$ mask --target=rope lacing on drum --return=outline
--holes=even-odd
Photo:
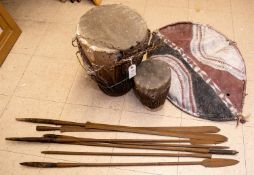
[[[108,84],[110,83],[105,80],[100,80],[102,79],[98,78],[96,73],[100,71],[102,69],[112,70],[113,69],[117,66],[128,63],[132,64],[135,63],[134,59],[145,54],[146,52],[155,50],[156,49],[162,45],[162,44],[155,45],[151,45],[144,48],[138,48],[131,52],[131,54],[125,55],[125,52],[121,52],[120,50],[120,53],[122,53],[122,57],[120,60],[116,60],[115,59],[114,64],[105,66],[106,65],[98,65],[90,62],[86,57],[84,52],[82,49],[80,44],[78,40],[78,37],[81,37],[85,39],[85,38],[79,35],[72,40],[72,45],[75,47],[79,47],[80,49],[76,53],[77,58],[79,63],[83,69],[87,72],[87,74],[97,81],[101,85],[106,88],[112,88],[128,80],[129,78],[128,76],[122,80],[114,84],[109,86]],[[83,64],[78,55],[78,54],[80,54],[81,55],[83,59]],[[74,43],[76,42],[77,44],[75,45]],[[118,50],[120,49],[115,48]]]

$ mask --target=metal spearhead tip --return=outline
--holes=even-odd
[[[235,150],[229,150],[225,149],[227,150],[221,149],[210,149],[209,153],[213,154],[228,155],[235,155],[239,152]]]
[[[16,137],[7,137],[9,138],[5,138],[5,140],[16,141],[20,141],[20,138]]]
[[[30,118],[16,118],[16,121],[26,121]]]
[[[45,119],[35,118],[16,118],[16,121],[29,122],[36,123],[40,123],[37,121],[43,120]]]
[[[45,162],[24,162],[20,163],[20,165],[25,166],[31,167],[44,168],[52,168],[57,167],[57,163]]]
[[[232,150],[233,155],[235,155],[239,153],[238,151],[234,150]]]
[[[37,123],[36,120],[37,122],[37,118],[16,118],[16,121],[26,122]]]
[[[210,159],[204,159],[201,163],[203,166],[208,167],[214,167],[214,168],[218,167],[222,167],[231,166],[235,165],[239,163],[239,161],[234,159],[229,159],[217,158],[214,158]]]

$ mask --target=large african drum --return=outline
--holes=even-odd
[[[79,25],[77,27],[76,37],[80,52],[86,68],[88,70],[88,74],[97,82],[99,87],[108,95],[116,96],[124,94],[132,88],[133,84],[133,79],[129,77],[128,69],[132,65],[138,65],[142,60],[144,53],[144,51],[147,47],[150,33],[145,22],[139,14],[126,6],[114,4],[112,5],[105,5],[93,8],[83,15],[80,19]]]

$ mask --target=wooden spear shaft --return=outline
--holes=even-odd
[[[220,131],[216,127],[210,126],[198,126],[196,127],[131,127],[133,128],[140,129],[144,129],[160,131],[164,131],[181,132],[185,132],[204,133],[216,133]],[[106,130],[95,129],[91,129],[79,126],[75,126],[63,125],[62,126],[58,126],[54,127],[50,126],[36,126],[36,130],[39,131],[52,131],[69,132],[105,132]],[[107,131],[110,132],[114,132],[112,131]]]
[[[111,132],[113,131],[108,131],[96,129],[89,129],[84,127],[76,126],[72,126],[65,125],[61,126],[36,126],[36,130],[39,131],[53,131],[68,132]]]
[[[47,119],[27,118],[17,118],[18,121],[23,121],[27,122],[40,123],[52,124],[61,125],[69,125],[80,126],[91,129],[98,129],[110,131],[115,131],[126,132],[144,134],[156,135],[165,136],[175,137],[186,138],[209,140],[212,140],[217,142],[220,143],[227,141],[227,137],[217,134],[198,133],[192,132],[193,133],[185,132],[176,132],[156,130],[144,129],[140,129],[132,127],[126,126],[112,125],[106,124],[90,123],[92,122],[80,123],[72,122],[56,120]]]
[[[87,142],[92,142],[96,141],[101,142],[120,142],[122,143],[127,142],[132,143],[130,142],[141,143],[189,143],[194,145],[199,144],[217,144],[217,142],[215,141],[209,140],[205,140],[187,139],[97,139],[85,138],[81,138],[86,140],[83,140]],[[60,135],[50,134],[44,134],[44,137],[57,137]],[[70,138],[74,138],[76,137],[72,137]]]
[[[199,132],[206,133],[216,133],[220,131],[221,130],[217,127],[213,126],[199,126],[189,127],[185,126],[187,127],[131,127],[134,128],[139,129],[158,130],[166,131],[183,132],[196,132],[201,133]],[[78,126],[76,129],[77,130],[82,131],[89,131],[87,130],[82,128],[86,126],[86,123],[73,122],[69,121],[58,120],[50,119],[32,118],[16,118],[17,121],[29,122],[34,123],[48,124],[59,125],[67,126],[65,132],[68,132],[68,130],[68,129],[70,130],[69,132],[74,132],[75,131],[75,128],[68,128],[69,125],[70,126]],[[53,128],[52,129],[60,130],[60,128],[55,128],[57,127]],[[42,126],[41,131],[43,128]],[[64,126],[63,128],[65,128]],[[46,130],[46,127],[45,128]]]
[[[176,153],[127,153],[119,152],[115,153],[109,152],[83,152],[65,151],[43,151],[40,153],[47,154],[65,155],[81,155],[98,156],[139,156],[156,157],[185,157],[202,158],[210,158],[213,156],[210,154],[202,154],[194,153],[190,154]]]
[[[227,150],[213,149],[199,148],[195,148],[175,147],[166,147],[152,146],[134,145],[130,145],[111,143],[103,143],[85,142],[81,142],[74,139],[51,138],[40,137],[14,137],[10,138],[6,138],[6,140],[17,141],[33,142],[48,143],[70,144],[79,145],[93,146],[102,147],[114,147],[118,148],[137,149],[146,149],[155,150],[174,151],[188,152],[201,153],[216,154],[220,154],[233,155],[238,153],[237,151],[233,150]]]
[[[198,133],[180,132],[161,131],[151,130],[142,129],[138,129],[126,126],[110,125],[106,124],[102,124],[87,122],[85,126],[87,128],[98,129],[116,131],[127,132],[131,133],[146,134],[152,135],[167,136],[173,137],[188,138],[194,139],[213,140],[221,143],[227,141],[227,137],[226,137],[222,135],[216,134]]]
[[[87,139],[84,141],[88,142],[92,142],[96,141],[101,142],[119,142],[123,143],[127,142],[129,143],[133,142],[138,143],[189,143],[193,145],[202,144],[217,144],[217,142],[215,141],[209,140],[205,140],[187,139],[98,139],[84,138],[82,139]],[[42,136],[47,137],[57,137],[61,135],[51,134],[45,134]],[[72,137],[68,136],[68,137],[72,138],[76,138],[74,137]],[[62,134],[61,136],[63,136]]]
[[[76,139],[80,141],[91,142],[118,142],[125,143],[123,142],[132,143],[130,142],[139,143],[154,143],[152,142],[161,143],[188,143],[191,141],[188,139],[101,139],[89,138],[85,138],[70,136],[65,135],[49,134],[44,134],[43,137],[54,138],[67,138]]]
[[[201,148],[216,149],[227,149],[230,147],[226,146],[221,146],[205,145],[196,145],[180,144],[168,144],[152,143],[144,143],[128,142],[123,143],[121,142],[107,142],[110,143],[116,143],[120,144],[133,145],[150,146],[166,147],[178,147],[193,148]],[[80,140],[81,142],[83,141],[81,140]]]
[[[147,162],[141,163],[143,162],[133,163],[72,163],[60,162],[56,163],[50,162],[24,162],[20,163],[21,165],[26,166],[40,168],[61,168],[80,167],[103,167],[122,166],[167,166],[186,165],[201,165],[205,167],[222,167],[231,166],[237,164],[239,161],[232,159],[213,158],[211,159],[205,159],[202,161],[181,162]]]
[[[113,143],[104,143],[90,142],[86,142],[78,141],[75,139],[55,138],[35,137],[16,137],[12,138],[6,138],[6,140],[17,141],[31,142],[50,143],[68,144],[81,145],[91,146],[106,147],[126,148],[129,149],[147,149],[156,150],[175,151],[192,152],[199,153],[209,153],[209,149],[201,148],[195,148],[169,147],[163,147],[151,146],[133,145],[129,145]]]
[[[227,149],[230,148],[226,146],[222,146],[204,145],[197,145],[179,144],[167,144],[163,143],[143,142],[136,142],[131,139],[101,139],[83,138],[70,136],[62,135],[50,134],[46,134],[42,136],[44,137],[53,138],[73,139],[74,139],[80,142],[91,142],[108,143],[114,143],[132,145],[136,145],[151,146],[168,147],[183,147],[196,148],[200,148],[217,149]],[[132,142],[128,142],[128,140],[132,140]]]

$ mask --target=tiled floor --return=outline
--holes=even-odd
[[[182,175],[188,174],[203,175],[219,175],[223,174],[232,175],[254,175],[253,160],[254,153],[253,148],[254,122],[251,116],[247,124],[235,127],[235,122],[223,123],[211,122],[195,118],[183,113],[167,101],[160,111],[152,112],[143,107],[135,97],[132,91],[121,97],[109,97],[103,94],[78,65],[75,55],[76,49],[72,47],[71,40],[75,33],[75,28],[79,17],[93,6],[88,0],[84,0],[80,3],[61,3],[57,0],[0,0],[12,15],[20,26],[23,32],[5,62],[0,69],[0,174],[31,174],[35,175],[52,174],[66,174],[121,175],[142,175],[149,174]],[[111,162],[156,160],[167,161],[178,161],[178,158],[167,158],[159,159],[127,158],[64,156],[47,156],[40,154],[40,151],[58,149],[73,150],[112,151],[118,153],[121,149],[83,147],[79,146],[73,146],[14,143],[6,142],[4,138],[10,136],[32,136],[42,134],[35,131],[35,126],[31,124],[20,123],[15,121],[15,117],[35,117],[71,120],[82,122],[90,121],[116,124],[141,125],[149,126],[160,125],[182,126],[189,125],[215,125],[220,127],[223,133],[229,137],[228,145],[236,149],[240,152],[236,158],[241,162],[236,166],[225,168],[211,169],[198,166],[182,167],[138,167],[104,168],[47,169],[37,169],[21,167],[18,163],[22,161],[62,161]],[[237,42],[246,62],[248,79],[247,88],[248,95],[245,101],[244,114],[254,116],[252,108],[254,101],[254,95],[252,91],[254,87],[254,61],[252,57],[254,53],[253,47],[254,43],[254,0],[104,0],[103,4],[116,3],[123,3],[137,10],[146,20],[150,29],[153,30],[166,24],[181,21],[190,21],[209,24]],[[139,137],[143,138],[148,136],[121,133],[117,134],[110,134],[90,133],[88,137],[109,138],[126,138]],[[86,137],[84,133],[74,134],[73,135]]]

